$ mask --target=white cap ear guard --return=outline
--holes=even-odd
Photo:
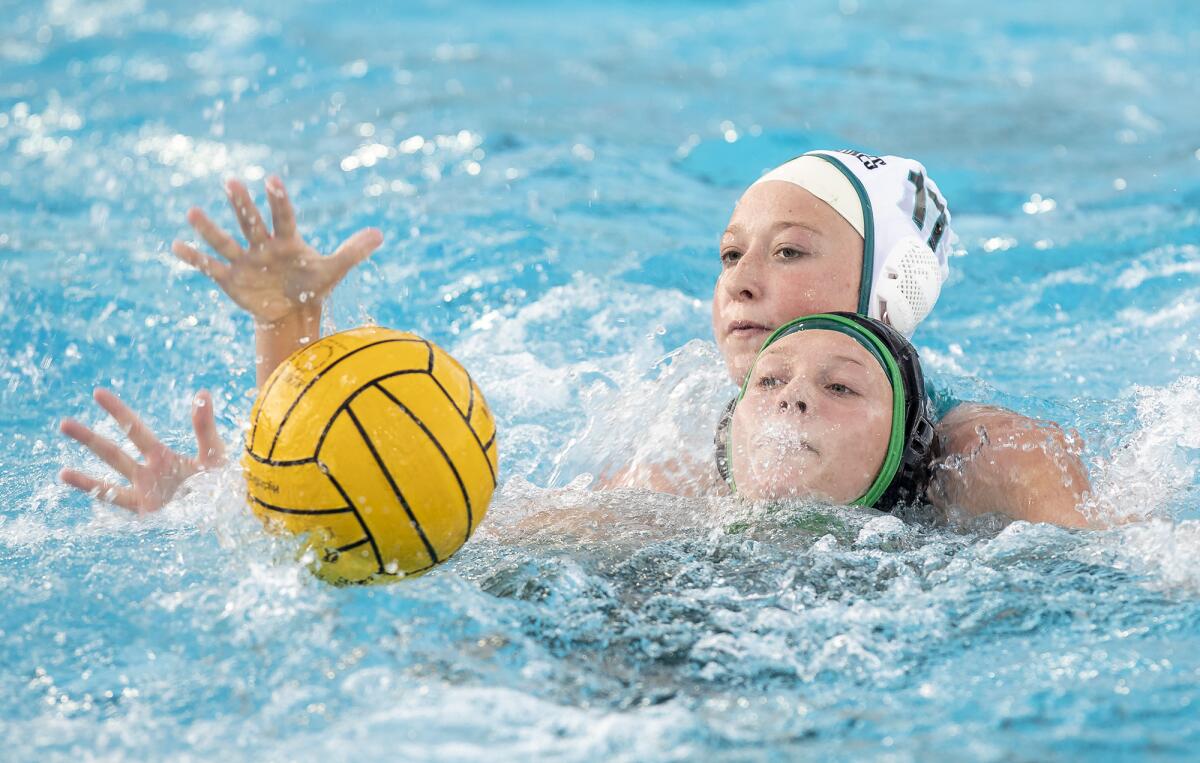
[[[948,267],[941,262],[924,240],[910,235],[899,239],[887,254],[881,269],[873,282],[868,316],[889,325],[907,337],[911,337],[917,326],[931,311],[939,296],[941,287],[948,273]]]

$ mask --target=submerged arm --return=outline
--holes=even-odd
[[[1082,445],[1077,436],[1068,435],[1057,424],[1028,418],[1000,408],[962,403],[937,424],[941,447],[929,491],[930,502],[941,508],[957,508],[972,515],[999,512],[1020,520],[1051,523],[1067,527],[1087,527],[1089,522],[1080,509],[1092,489],[1080,455]]]
[[[662,463],[636,463],[628,464],[613,473],[603,474],[593,484],[593,490],[608,490],[624,488],[638,488],[685,497],[698,497],[724,493],[724,485],[716,476],[712,466],[687,456],[681,456]]]

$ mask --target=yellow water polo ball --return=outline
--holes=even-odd
[[[364,327],[330,335],[292,354],[267,380],[253,407],[242,461],[251,509],[270,526],[302,535],[315,557],[312,570],[330,583],[377,583],[423,573],[452,555],[465,543],[484,516],[496,484],[497,464],[496,426],[481,391],[458,362],[434,344],[414,334],[378,327]]]

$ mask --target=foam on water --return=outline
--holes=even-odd
[[[996,535],[933,529],[860,510],[806,505],[755,507],[723,499],[683,499],[630,490],[596,493],[579,486],[547,490],[518,479],[503,485],[479,535],[439,574],[385,589],[337,590],[316,582],[295,558],[294,542],[268,537],[244,511],[236,466],[192,481],[190,493],[156,516],[137,521],[108,510],[75,527],[53,529],[24,520],[3,527],[4,557],[33,576],[5,581],[23,605],[54,612],[54,602],[75,599],[77,584],[97,595],[97,603],[28,621],[6,635],[38,668],[17,674],[5,691],[30,703],[6,724],[28,752],[35,749],[215,753],[234,739],[244,754],[279,749],[264,742],[287,727],[285,746],[302,757],[362,738],[363,750],[380,750],[390,736],[434,756],[467,757],[486,747],[515,755],[544,746],[576,759],[602,753],[683,759],[692,750],[813,740],[898,738],[950,718],[965,697],[951,665],[1038,633],[1038,650],[1073,655],[1173,630],[1182,639],[1195,610],[1196,522],[1139,524],[1087,535],[1017,522]],[[1096,702],[1087,689],[1099,680],[1136,688],[1168,668],[1114,659],[1058,671],[1063,703]],[[1002,703],[972,719],[972,742],[1003,746],[1007,718],[1031,712]],[[1010,673],[1009,694],[1039,696],[1039,673]],[[198,684],[190,654],[205,644],[222,644]],[[1181,675],[1199,665],[1173,650],[1171,670]],[[70,570],[77,548],[99,548],[80,571]],[[941,738],[943,749],[968,753],[965,739]],[[88,655],[81,674],[63,649]]]
[[[1200,433],[1195,412],[1200,408],[1200,377],[1183,377],[1165,389],[1135,388],[1133,395],[1134,429],[1121,428],[1110,456],[1096,460],[1093,475],[1096,505],[1093,510],[1104,520],[1117,523],[1152,518],[1194,516],[1200,506],[1197,490],[1197,453],[1200,448]]]

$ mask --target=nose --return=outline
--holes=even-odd
[[[785,383],[776,388],[777,396],[777,407],[780,414],[786,415],[805,414],[809,412],[817,390],[812,379],[808,378],[805,374],[801,373],[794,376]]]
[[[795,411],[800,414],[806,413],[809,405],[801,398],[804,396],[794,391],[790,393],[786,393],[779,401],[778,406],[780,413],[787,413],[791,411]]]
[[[762,297],[764,282],[760,259],[757,253],[752,250],[743,254],[732,268],[726,271],[722,276],[723,286],[730,298],[737,301],[752,301]]]

